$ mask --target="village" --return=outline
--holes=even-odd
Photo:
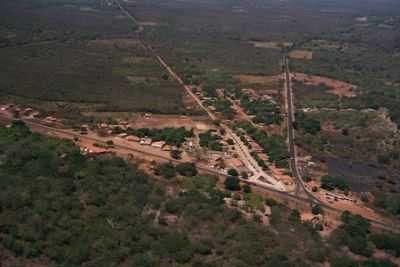
[[[149,162],[194,162],[200,169],[207,170],[219,175],[229,175],[230,170],[235,170],[239,178],[252,184],[268,188],[269,182],[263,177],[253,177],[254,173],[248,168],[238,155],[241,146],[236,146],[230,137],[221,127],[207,121],[195,121],[184,116],[172,118],[168,117],[162,118],[158,115],[147,113],[137,114],[131,118],[115,119],[111,123],[105,121],[95,124],[83,124],[71,127],[66,126],[63,119],[52,116],[44,116],[39,112],[30,107],[23,107],[10,104],[2,104],[0,108],[0,115],[12,119],[19,119],[41,125],[48,128],[42,133],[60,138],[70,139],[80,147],[82,154],[93,155],[112,154]],[[379,216],[370,209],[363,206],[357,196],[350,194],[345,195],[339,192],[332,192],[320,189],[320,185],[314,182],[306,184],[306,188],[322,201],[332,206],[342,208],[366,215],[370,218],[380,220]],[[268,162],[269,158],[262,147],[248,135],[242,135],[243,147],[251,148],[251,155],[264,162]],[[291,189],[294,185],[293,179],[285,169],[269,164],[265,171]],[[241,201],[227,199],[227,204],[240,207]],[[265,214],[258,214],[263,218],[268,216],[268,207]],[[303,164],[312,164],[311,160],[306,160]],[[316,222],[319,225],[324,219],[319,218]],[[309,216],[306,212],[305,217]]]

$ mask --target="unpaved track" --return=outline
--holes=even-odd
[[[264,177],[269,183],[272,188],[283,191],[288,191],[286,187],[282,182],[275,179],[260,168],[254,158],[250,154],[249,150],[233,132],[227,125],[221,122],[220,127],[224,128],[227,134],[234,140],[236,149],[240,152],[239,156],[244,164],[253,172],[253,176],[249,178],[255,183],[263,184],[268,185],[258,180],[260,177]],[[216,115],[212,112],[205,106],[203,104],[197,95],[193,93],[190,86],[186,85],[176,72],[165,62],[161,56],[157,54],[155,50],[149,45],[140,39],[140,41],[143,45],[143,47],[147,48],[159,62],[161,66],[165,68],[170,75],[176,80],[195,101],[208,115],[212,121],[217,121]],[[128,14],[130,19],[137,25],[137,19],[131,14],[120,4],[119,0],[115,0],[115,1],[123,13]]]
[[[297,194],[294,196],[288,193],[277,190],[265,184],[262,184],[257,181],[243,181],[263,189],[272,191],[273,192],[279,192],[287,197],[289,196],[299,200],[301,199],[311,203],[318,204],[328,211],[334,213],[340,213],[344,211],[330,206],[313,196],[307,189],[303,183],[298,171],[296,153],[296,147],[294,141],[294,132],[293,123],[295,119],[292,87],[291,83],[288,58],[285,56],[284,61],[285,85],[288,108],[288,130],[289,148],[291,157],[289,163],[297,182]],[[140,41],[144,47],[150,50],[160,63],[180,85],[182,85],[187,92],[210,117],[214,122],[217,118],[210,110],[204,106],[199,98],[194,94],[189,86],[185,85],[183,81],[161,57],[157,55],[151,46],[147,45],[141,40]],[[399,227],[368,219],[371,223],[373,225],[377,227],[393,231],[400,232]],[[134,16],[130,13],[120,4],[119,0],[114,0],[124,14],[125,13],[137,26],[138,24]],[[230,128],[223,124],[220,125],[230,132],[232,132]],[[245,158],[243,158],[244,162],[247,162],[248,165],[252,165],[252,162]],[[300,197],[301,192],[306,193],[306,198]],[[264,176],[269,176],[262,171],[256,175],[264,174]],[[241,147],[239,142],[237,146]],[[215,170],[213,170],[214,174]]]

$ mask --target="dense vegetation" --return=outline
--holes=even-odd
[[[323,189],[330,190],[337,188],[344,191],[349,189],[349,186],[345,178],[341,177],[334,177],[327,175],[326,175],[321,178],[321,186]]]
[[[288,160],[289,156],[286,142],[284,137],[277,135],[269,135],[265,132],[257,129],[248,123],[243,122],[238,124],[237,127],[244,129],[263,149],[266,154],[268,155],[270,160],[280,167],[288,167]]]
[[[300,112],[297,112],[296,115],[296,120],[294,123],[294,128],[297,129],[302,129],[307,133],[314,135],[319,132],[321,131],[321,124],[318,120],[311,118],[307,117],[304,113]]]
[[[108,157],[87,157],[81,155],[79,149],[69,142],[45,137],[32,133],[21,123],[14,123],[11,128],[0,128],[0,197],[1,201],[0,224],[1,261],[5,263],[23,264],[34,262],[42,266],[186,266],[294,266],[311,266],[327,260],[334,264],[342,255],[337,251],[330,250],[311,226],[299,220],[299,213],[270,201],[265,202],[272,206],[271,226],[260,225],[255,215],[255,222],[244,219],[239,211],[224,207],[223,197],[230,196],[229,192],[218,191],[214,178],[195,176],[195,166],[185,162],[177,166],[165,165],[183,175],[194,176],[185,178],[176,184],[174,176],[170,178],[168,194],[165,189],[165,183],[158,182],[120,158]],[[373,239],[378,246],[388,250],[395,250],[395,240],[391,237],[376,235]],[[365,227],[360,229],[361,221],[356,219],[354,226],[345,226],[354,220],[346,219],[342,230],[348,234],[360,233],[361,238],[365,235]],[[249,205],[259,208],[262,198],[247,191],[245,198]],[[394,266],[379,260],[379,266]],[[367,260],[360,266],[370,266]]]
[[[214,134],[212,130],[209,130],[208,132],[202,133],[199,134],[200,144],[201,147],[205,147],[216,151],[222,151],[223,147],[220,141],[222,139],[219,135],[215,134]]]
[[[216,111],[221,113],[226,119],[231,120],[234,118],[235,113],[233,109],[232,108],[232,104],[229,100],[225,99],[217,99],[217,101],[215,101],[213,105],[215,106]]]
[[[243,95],[240,100],[241,106],[245,109],[246,113],[250,114],[255,116],[253,120],[256,123],[264,123],[267,125],[274,124],[279,125],[283,122],[283,117],[278,106],[270,100],[251,100],[248,95]]]

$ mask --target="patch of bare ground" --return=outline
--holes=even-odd
[[[140,25],[143,26],[158,26],[159,24],[158,22],[150,21],[142,21],[137,23]]]
[[[91,41],[92,44],[102,45],[106,46],[110,46],[123,49],[129,48],[133,48],[140,47],[142,46],[139,40],[126,38],[117,38],[113,39],[99,39]]]
[[[235,75],[234,78],[238,79],[241,83],[248,84],[253,84],[270,85],[272,84],[273,85],[277,84],[281,78],[281,75],[263,76],[265,75],[247,75],[243,74],[245,75]]]
[[[140,76],[127,76],[127,78],[130,82],[134,83],[147,82],[153,80],[155,80],[155,78]]]
[[[327,49],[346,49],[348,46],[348,44],[340,42],[328,40],[320,39],[315,39],[317,40],[312,40],[311,44],[312,45],[307,48],[312,49],[314,48],[312,47],[317,47]]]
[[[193,98],[189,94],[185,93],[183,93],[182,96],[182,100],[184,107],[189,111],[193,113],[191,114],[203,114],[204,112],[204,111]]]
[[[272,164],[269,166],[272,176],[276,178],[277,178],[277,180],[281,181],[287,186],[291,186],[294,184],[293,181],[293,177],[291,177],[288,173],[286,169],[279,168]]]
[[[396,123],[393,122],[389,114],[387,109],[381,108],[377,111],[378,117],[378,121],[375,120],[373,125],[380,130],[382,130],[387,131],[391,133],[395,133],[398,131],[398,127]]]
[[[340,222],[335,218],[331,218],[328,213],[323,216],[321,215],[315,215],[310,212],[302,212],[301,215],[301,220],[304,221],[308,221],[314,224],[319,223],[323,224],[323,230],[318,233],[320,233],[322,237],[329,237],[334,230],[339,226],[340,226]]]
[[[267,42],[259,41],[249,41],[248,43],[253,45],[253,46],[257,48],[272,49],[279,49],[291,46],[293,44],[289,42],[284,42],[266,41]]]
[[[80,7],[79,10],[85,12],[99,12],[100,10],[90,7],[86,7],[88,6],[84,7]]]
[[[312,60],[313,56],[313,52],[312,51],[300,50],[294,50],[289,53],[289,57],[294,59],[307,60]]]
[[[373,257],[375,258],[382,259],[387,259],[399,266],[400,266],[400,257],[396,257],[393,255],[389,254],[382,250],[376,249],[375,249],[373,253]]]
[[[154,128],[177,127],[193,128],[201,131],[205,131],[216,127],[212,124],[207,117],[203,117],[195,118],[187,116],[165,115],[154,115],[146,118],[140,115],[134,115],[129,119],[129,123],[135,128]]]
[[[293,73],[292,75],[292,79],[296,81],[301,82],[307,85],[311,85],[315,86],[324,85],[330,88],[331,89],[327,92],[333,94],[334,94],[340,97],[353,97],[357,96],[355,91],[357,87],[354,85],[342,81],[320,76],[304,74],[305,73]]]
[[[126,57],[122,59],[123,63],[133,64],[137,64],[147,62],[152,61],[151,58],[145,57],[136,57],[132,56],[134,57]]]

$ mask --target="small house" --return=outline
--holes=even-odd
[[[153,143],[152,142],[151,146],[157,148],[161,148],[161,149],[165,146],[166,142],[164,141],[158,141]]]
[[[148,137],[140,139],[140,144],[143,145],[151,145],[152,143],[152,139],[150,138],[146,138]]]
[[[141,140],[139,137],[131,135],[127,136],[126,135],[126,140],[132,142],[140,142]]]

